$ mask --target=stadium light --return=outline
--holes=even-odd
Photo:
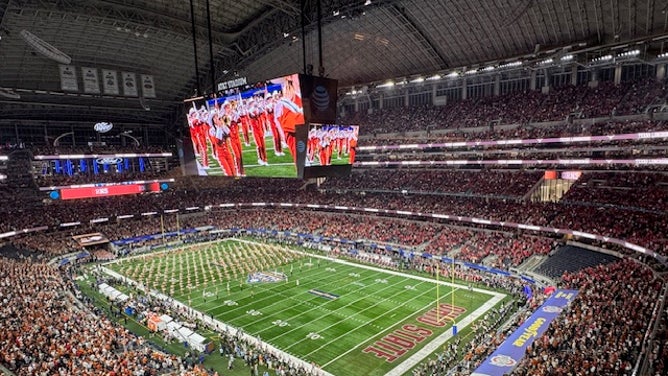
[[[391,80],[390,80],[386,82],[377,86],[379,88],[387,88],[392,87],[396,84]]]
[[[364,6],[372,5],[370,4],[372,3],[371,0],[366,0],[364,4]]]
[[[516,67],[520,66],[524,63],[521,61],[515,61],[513,62],[505,63],[499,66],[500,69]]]
[[[425,81],[426,80],[422,77],[417,77],[419,78],[416,78],[410,81],[412,83],[421,83]]]
[[[570,54],[569,55],[565,55],[560,58],[560,61],[565,62],[565,61],[569,61],[573,60],[574,56],[575,55]]]
[[[434,75],[429,77],[425,80],[431,81],[436,80],[438,80],[442,78],[441,75],[437,74]]]
[[[604,55],[593,59],[591,61],[592,63],[599,62],[608,61],[613,59],[613,56],[609,54],[608,55]]]
[[[664,53],[658,55],[657,58],[659,59],[663,59],[668,58],[668,52],[664,52]]]
[[[468,75],[472,75],[478,73],[478,70],[476,69],[472,69],[464,72],[466,73],[464,74]]]
[[[484,70],[482,71],[489,72],[493,71],[497,68],[493,66],[488,66],[482,69]]]
[[[640,50],[636,49],[634,50],[626,51],[618,55],[618,57],[620,57],[625,58],[638,56],[640,54]]]
[[[538,63],[540,65],[546,65],[551,64],[555,61],[551,58],[550,58],[543,60]]]

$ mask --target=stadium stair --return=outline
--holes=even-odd
[[[547,257],[543,255],[535,255],[531,256],[527,259],[521,264],[517,267],[517,270],[521,272],[530,271],[532,271],[546,259]]]

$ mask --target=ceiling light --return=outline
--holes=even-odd
[[[396,84],[391,80],[390,80],[386,82],[377,86],[379,88],[393,87]]]
[[[421,83],[425,81],[426,80],[422,77],[418,77],[416,78],[412,80],[411,79],[411,83]]]
[[[366,0],[364,4],[366,6],[371,5],[371,0]]]
[[[434,75],[429,77],[426,79],[430,81],[434,80],[438,80],[441,79],[441,75],[437,74]]]
[[[569,61],[573,60],[574,56],[575,55],[570,54],[569,55],[565,55],[560,58],[561,61]]]
[[[515,61],[513,62],[505,63],[499,66],[500,69],[514,67],[520,66],[523,64],[522,61]]]

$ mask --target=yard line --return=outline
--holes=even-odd
[[[303,275],[295,279],[304,278],[316,278],[321,275],[326,275],[331,276],[331,278],[336,278],[336,273],[332,274],[331,272],[326,270],[326,268],[322,268],[313,274]],[[273,288],[267,288],[263,290],[266,291],[272,292],[281,291],[285,291],[293,289],[299,287],[292,284],[289,288],[280,288],[285,286],[284,282]],[[255,301],[254,303],[258,303],[268,299],[272,299],[272,296],[268,296],[270,297],[260,299]],[[239,297],[239,300],[245,299],[251,296],[244,292],[244,296]],[[236,295],[242,292],[237,292],[230,296],[230,301],[232,298],[236,298]],[[238,307],[225,312],[232,312],[235,310],[245,308],[243,307]],[[225,304],[211,308],[209,311],[225,306]],[[323,285],[327,286],[332,283],[340,281],[336,279],[331,282]],[[330,278],[322,278],[328,281]],[[302,288],[305,286],[300,286]]]
[[[292,295],[284,294],[287,289],[280,292],[275,293],[278,295],[285,296],[289,299],[297,301],[301,304],[307,305],[314,300],[319,299],[315,296],[314,299],[305,300],[301,300],[296,298],[298,296],[309,294],[308,290],[298,294]],[[259,320],[257,322],[266,320],[270,317],[274,316],[294,307],[288,307],[288,308],[278,311],[272,313],[266,316],[264,316]],[[330,285],[334,283],[340,282],[340,278],[332,281],[332,282],[325,284],[318,284],[318,287],[322,286],[326,286]],[[284,301],[280,300],[275,302],[268,306],[263,307],[263,310],[276,304],[280,304]],[[368,277],[361,279],[364,280],[377,277],[377,273],[373,275]],[[358,282],[361,280],[356,280],[343,286],[351,285],[356,282]],[[230,320],[230,322],[243,318],[243,316],[238,317],[238,318]],[[320,281],[314,281],[317,283]],[[323,304],[331,302],[329,301]],[[333,276],[336,277],[336,275]]]
[[[367,320],[365,324],[357,327],[350,331],[346,332],[339,336],[338,336],[305,355],[304,357],[306,357],[333,343],[342,337],[346,336],[383,316],[384,316],[403,306],[399,305],[390,310],[386,311],[370,320]],[[348,351],[322,366],[323,368],[339,358],[373,339],[394,328],[396,324],[390,326],[376,335],[372,338],[368,338]],[[431,302],[417,312],[412,312],[407,316],[396,322],[401,323],[418,314],[425,309],[432,306],[433,302]],[[423,296],[424,295],[432,292],[433,287],[407,301],[411,301]],[[443,297],[446,297],[454,292],[450,292]],[[303,339],[297,343],[304,341]],[[293,344],[289,347],[295,346]],[[329,327],[335,326],[333,325]]]
[[[280,289],[281,286],[285,286],[285,283],[280,283],[273,288],[268,288],[264,290],[267,291],[272,292],[275,290],[286,291],[298,287],[305,287],[303,286],[298,286],[292,285],[290,288]],[[316,273],[312,275],[308,275],[307,278],[312,278],[322,274],[326,274],[330,273],[323,269],[320,269],[325,271]],[[273,296],[270,296],[254,301],[254,303],[258,303],[269,299],[273,299]],[[208,311],[214,310],[226,306],[223,304],[210,308]],[[244,296],[239,298],[238,301],[248,298],[252,296],[244,293]],[[235,308],[225,312],[228,313],[232,312],[235,310],[245,308],[242,306]],[[227,300],[231,300],[236,296],[233,296],[242,292],[237,292],[230,296]],[[198,306],[202,306],[203,304],[193,305],[193,309]],[[338,282],[338,280],[335,280],[330,283]],[[329,283],[324,285],[329,285]]]
[[[273,341],[287,334],[302,328],[307,325],[311,325],[312,320],[307,323],[294,328],[270,339]],[[325,316],[331,315],[338,310],[348,307],[365,299],[364,297],[359,299],[355,300],[350,303],[331,311],[327,314]],[[395,287],[397,284],[405,283],[405,278],[395,283],[387,286],[377,291],[378,292]],[[369,307],[355,313],[356,314],[363,312],[380,304],[387,299],[384,299]],[[319,307],[312,308],[297,315],[290,317],[293,319],[300,316],[319,308]],[[272,326],[255,333],[256,335],[262,332],[273,328]],[[325,330],[332,326],[337,325],[335,324],[328,327],[320,330]],[[342,319],[336,322],[338,324]],[[300,343],[299,341],[294,344]],[[402,293],[405,291],[401,291]]]

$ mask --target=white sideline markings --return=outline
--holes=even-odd
[[[386,374],[385,376],[399,376],[403,375],[416,365],[421,362],[446,342],[453,337],[452,328],[437,337]],[[491,309],[505,297],[502,296],[493,296],[492,298],[457,323],[458,330],[466,328],[475,320]]]
[[[330,261],[336,263],[360,268],[420,281],[455,287],[459,289],[465,289],[492,296],[487,302],[457,323],[458,330],[464,329],[506,297],[506,294],[444,281],[438,281],[434,279],[402,273],[392,270],[361,264],[300,251],[273,244],[272,245],[289,252]],[[402,375],[427,357],[452,337],[452,330],[449,329],[427,344],[421,349],[386,374],[386,376],[398,376]],[[212,320],[201,312],[195,310],[196,314],[203,320],[215,323],[217,327],[223,327],[235,334],[238,330],[218,320]],[[262,246],[269,245],[243,239],[229,238],[227,239],[195,244],[194,246],[225,241],[231,241]],[[300,362],[310,368],[309,363],[295,356],[262,341],[264,345],[277,352],[283,353],[287,357]],[[334,376],[322,368],[341,358],[360,346],[358,345],[325,364],[320,366],[319,372],[324,375]],[[121,279],[135,282],[130,279],[103,267],[106,272]],[[252,342],[258,340],[254,337],[242,332],[242,335]],[[155,294],[166,298],[180,305],[186,306],[174,299],[161,294]],[[138,255],[130,258],[137,258],[145,255]],[[174,250],[166,250],[161,253]],[[110,263],[119,262],[116,260]]]
[[[388,313],[389,313],[402,306],[398,305],[392,309],[370,320],[364,321],[362,326],[357,326],[356,328],[330,340],[316,349],[306,354],[306,356],[310,355],[324,347],[334,342],[340,338],[371,323],[372,322]],[[389,300],[387,299],[382,299],[371,306],[356,312],[350,316],[350,318],[377,306]],[[319,332],[323,333],[327,330],[339,324],[342,321],[337,321],[337,322],[319,330]],[[428,293],[431,293],[431,288],[408,300],[410,301],[418,298]],[[303,342],[304,338],[286,347],[286,350]],[[354,302],[338,309],[344,308],[360,301],[364,299],[359,299]],[[401,291],[396,294],[392,295],[392,297],[403,293],[406,291]],[[391,288],[388,286],[380,290]],[[403,283],[403,281],[399,281],[398,283]],[[397,284],[393,284],[392,288]],[[279,337],[283,335],[282,333]],[[308,325],[306,324],[302,326]]]
[[[355,346],[349,350],[326,363],[322,366],[323,368],[332,363],[368,342],[373,338],[367,338],[362,342]],[[336,340],[353,332],[363,327],[364,326],[359,326],[354,329],[339,336],[314,350],[306,355],[310,355],[328,345],[332,343]],[[368,321],[369,322],[373,321],[380,317],[392,312],[402,306],[398,306]],[[410,312],[408,316],[405,317],[398,321],[400,323],[407,320],[411,317],[416,315],[416,312]],[[419,298],[426,294],[431,292],[431,289],[409,299],[409,301]],[[386,332],[394,328],[394,325],[387,328],[378,334],[377,333],[376,337],[381,335]],[[430,302],[430,303],[423,307],[419,312],[423,311],[434,304]],[[448,295],[453,293],[451,291]]]
[[[293,320],[293,319],[303,315],[317,309],[324,309],[329,312],[325,315],[333,314],[334,316],[341,317],[335,314],[335,312],[343,308],[345,308],[358,302],[364,299],[363,297],[362,299],[358,299],[346,305],[333,310],[325,308],[321,305],[313,305],[312,308],[306,310],[290,317],[288,320]],[[298,330],[304,327],[312,324],[312,321],[307,322],[307,323],[297,326],[292,329],[272,338],[272,341],[296,330]],[[260,330],[253,333],[255,336],[265,331],[273,329],[274,328],[270,326]],[[381,291],[388,288],[393,287],[398,284],[403,283],[403,281],[399,281],[394,284],[382,288],[377,291]],[[272,314],[262,319],[267,321],[268,317],[275,316],[288,309],[285,309],[280,311],[275,314]],[[290,299],[295,299],[293,298],[287,297]],[[372,276],[368,278],[374,278]],[[374,286],[370,285],[366,287]],[[329,303],[327,302],[322,305]]]

